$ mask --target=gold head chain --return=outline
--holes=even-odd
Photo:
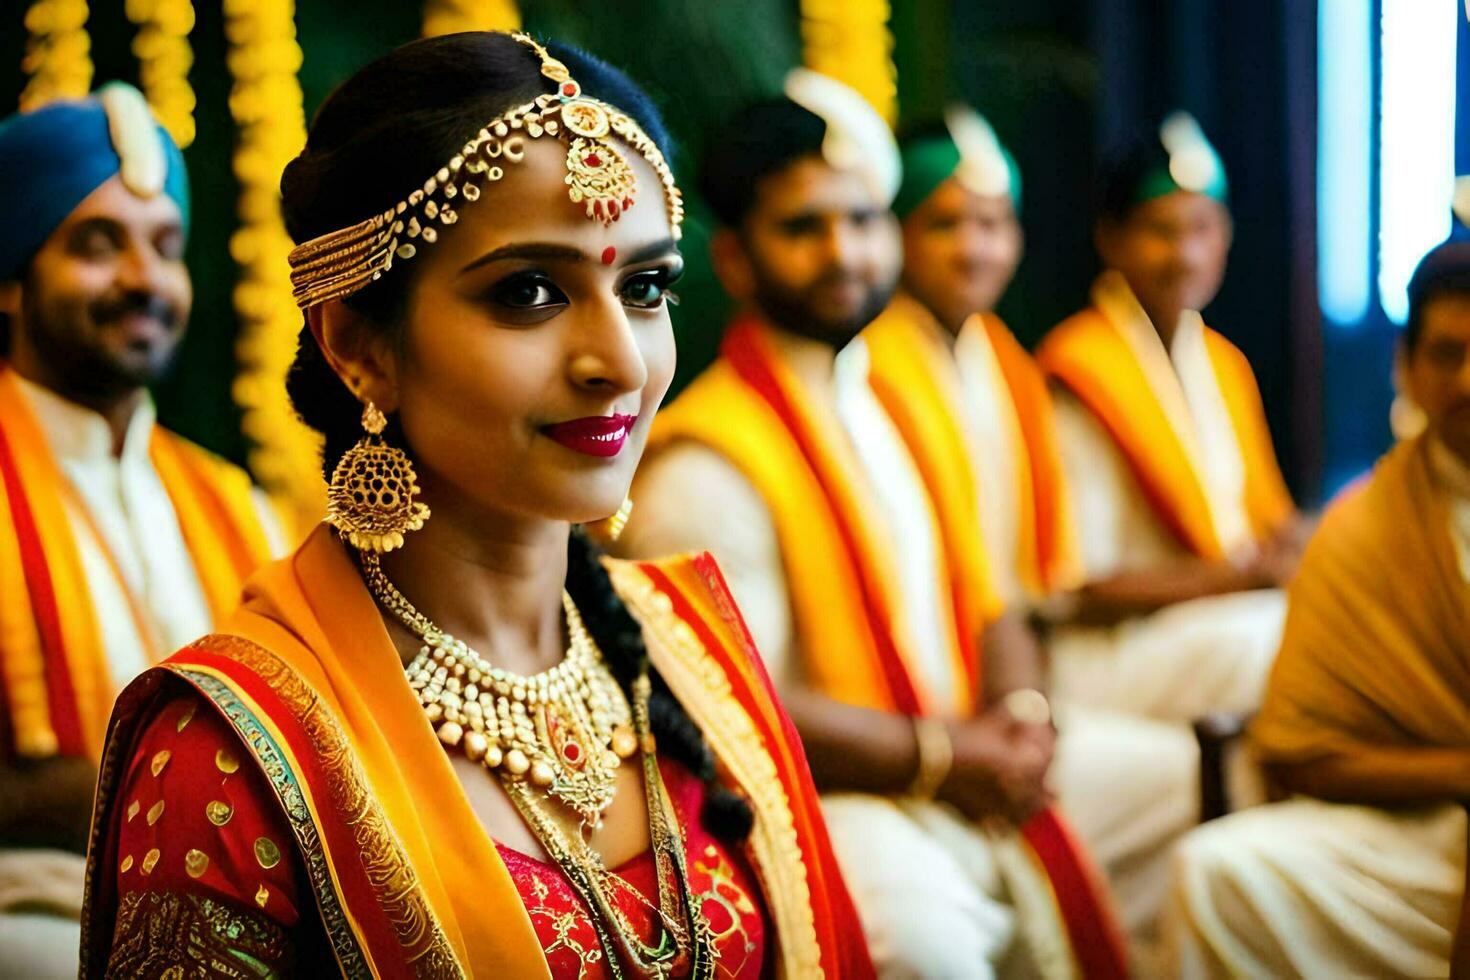
[[[559,138],[567,143],[565,182],[571,202],[585,205],[585,216],[608,226],[636,202],[636,180],[630,165],[608,138],[613,134],[646,159],[660,178],[674,238],[679,239],[684,211],[682,196],[661,151],[632,118],[614,106],[585,95],[564,64],[552,56],[546,48],[522,32],[510,36],[540,57],[542,75],[556,84],[556,90],[510,110],[485,125],[452,159],[401,202],[355,225],[314,238],[295,247],[289,255],[294,298],[301,309],[352,294],[391,269],[394,261],[411,259],[417,251],[416,241],[432,245],[438,238],[437,225],[450,226],[458,220],[458,201],[472,202],[480,198],[480,181],[494,182],[504,177],[503,163],[518,163],[523,159],[526,139]]]

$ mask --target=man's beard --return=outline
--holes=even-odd
[[[153,293],[132,292],[95,299],[84,304],[42,308],[41,304],[26,302],[20,322],[11,322],[11,329],[25,330],[27,340],[59,389],[59,393],[85,404],[122,397],[160,381],[175,361],[181,339],[183,314],[176,305]],[[108,349],[99,335],[103,327],[128,315],[145,315],[164,325],[167,337],[145,346],[134,345],[123,355]],[[35,290],[27,289],[26,297],[36,296]]]
[[[754,299],[764,315],[776,325],[794,334],[824,343],[839,351],[848,345],[860,332],[886,309],[896,289],[896,281],[874,285],[865,283],[864,299],[851,315],[834,317],[825,313],[819,304],[811,299],[811,294],[837,277],[826,275],[804,291],[790,291],[774,284],[770,277],[760,276]]]

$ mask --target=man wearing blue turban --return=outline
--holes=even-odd
[[[185,330],[193,292],[183,258],[189,211],[187,177],[180,152],[133,88],[113,83],[85,100],[59,102],[0,121],[0,205],[9,218],[0,242],[0,862],[0,976],[75,975],[83,864],[98,757],[113,698],[122,685],[158,658],[212,628],[234,604],[245,575],[284,543],[244,473],[158,427],[148,389],[171,364]]]

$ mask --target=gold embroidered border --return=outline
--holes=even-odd
[[[196,642],[195,647],[234,659],[256,673],[288,705],[319,755],[326,778],[329,801],[351,827],[359,856],[379,902],[392,925],[416,976],[431,978],[466,976],[424,895],[416,875],[383,812],[369,790],[364,772],[337,720],[323,706],[319,695],[285,662],[266,649],[240,637],[215,635]],[[335,893],[313,821],[297,786],[279,784],[269,754],[257,756],[280,795],[294,826],[300,827],[295,806],[305,815],[310,833],[298,834],[318,896]],[[272,743],[252,715],[246,728],[233,715],[229,716],[253,751]],[[180,669],[195,683],[207,678],[223,688],[222,683],[206,674]],[[229,706],[215,699],[229,714]]]
[[[93,929],[99,890],[99,868],[103,867],[106,835],[110,829],[111,801],[115,798],[133,748],[133,738],[129,737],[137,728],[127,729],[119,723],[122,718],[138,718],[141,704],[145,703],[160,689],[162,674],[150,670],[129,685],[118,698],[100,763],[84,877],[83,912],[80,926],[81,976],[89,976],[104,970],[107,951],[111,948],[116,922],[115,918],[98,924],[103,930]],[[94,932],[105,931],[108,950],[98,949],[94,943]],[[108,861],[103,874],[113,874],[115,865]]]
[[[697,723],[722,763],[748,796],[757,816],[749,841],[778,936],[783,976],[807,978],[824,976],[807,875],[789,802],[775,765],[749,715],[735,699],[725,672],[706,652],[694,630],[674,613],[672,602],[634,563],[610,562],[607,569],[615,587],[645,631],[650,658],[673,693]]]
[[[325,931],[345,978],[372,977],[372,972],[336,889],[319,833],[294,772],[283,756],[275,741],[228,685],[211,675],[185,668],[168,666],[216,704],[244,741],[266,776],[284,810],[306,865]]]
[[[107,975],[120,977],[223,978],[250,980],[267,976],[289,976],[295,972],[291,946],[285,931],[265,916],[242,910],[200,895],[167,891],[143,891],[124,894],[119,903],[114,943],[106,964]]]

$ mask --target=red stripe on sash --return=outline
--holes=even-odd
[[[720,351],[742,379],[768,403],[792,436],[821,489],[841,535],[850,565],[858,571],[865,611],[894,704],[900,712],[912,715],[922,714],[923,708],[905,665],[895,646],[891,626],[869,566],[863,557],[856,535],[821,467],[810,435],[782,389],[768,362],[770,356],[755,326],[749,320],[741,320],[730,326]]]
[[[739,615],[716,563],[707,553],[691,559],[696,570],[717,600],[727,600],[729,608],[718,611],[744,645],[744,650],[731,650],[728,643],[716,634],[680,588],[656,562],[639,563],[639,568],[670,601],[675,615],[693,630],[706,652],[711,656],[731,683],[731,693],[756,726],[777,769],[791,809],[811,897],[811,909],[822,952],[822,968],[829,977],[864,978],[875,976],[857,914],[842,878],[828,838],[805,755],[798,748],[801,738],[785,713],[779,709],[771,683],[744,622]]]
[[[3,427],[0,425],[0,474],[8,498],[25,580],[43,649],[45,675],[51,724],[58,740],[57,748],[59,755],[87,755],[75,692],[70,676],[58,604],[43,545],[20,478],[19,470]]]
[[[1083,863],[1080,847],[1052,808],[1039,814],[1022,827],[1022,835],[1046,870],[1082,976],[1088,980],[1122,980],[1128,976],[1126,946],[1110,907],[1101,894],[1095,871]]]

